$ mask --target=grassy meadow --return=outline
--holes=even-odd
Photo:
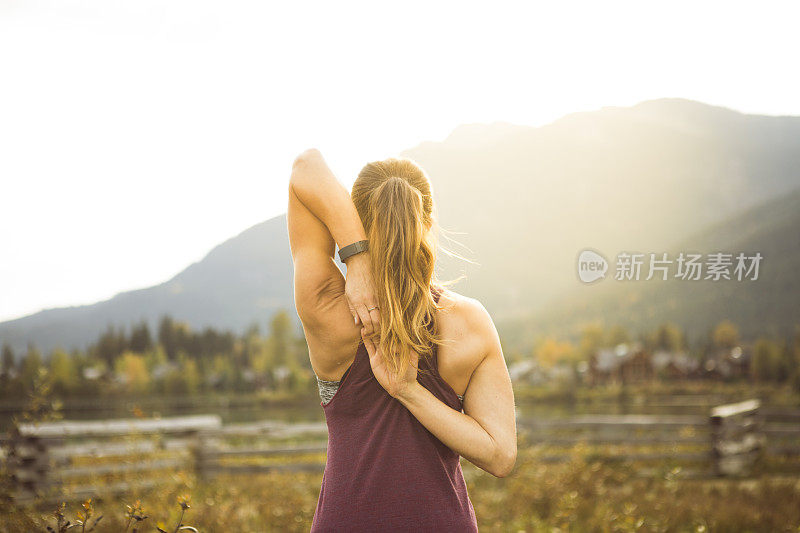
[[[464,470],[481,531],[501,532],[584,531],[797,531],[800,526],[800,477],[769,475],[744,480],[681,480],[670,468],[650,478],[638,478],[632,465],[612,466],[584,460],[578,449],[573,460],[563,464],[547,465],[536,461],[541,450],[526,448],[521,451],[515,472],[507,478],[497,479],[465,463]],[[131,527],[138,524],[139,531],[173,530],[181,514],[180,497],[190,495],[183,523],[204,531],[309,531],[322,477],[315,473],[273,473],[248,477],[246,483],[238,476],[221,477],[210,483],[200,483],[186,472],[163,476],[163,483],[155,490],[92,502],[94,516],[103,515],[95,531],[124,531],[130,520],[127,507],[140,499],[142,512],[147,518],[140,523],[133,520]],[[52,513],[31,510],[5,509],[0,518],[0,531],[45,531],[46,523],[55,526],[56,520]],[[73,520],[82,505],[73,502],[64,510],[67,518]]]
[[[496,478],[461,460],[481,532],[589,531],[800,531],[800,460],[764,456],[751,476],[734,478],[688,475],[693,465],[671,458],[656,463],[606,459],[651,451],[680,453],[704,448],[690,444],[678,446],[580,443],[567,447],[529,440],[527,432],[520,431],[518,460],[513,474],[503,479]],[[107,474],[81,480],[102,487],[121,482],[151,482],[151,487],[133,489],[124,495],[98,493],[90,502],[71,501],[59,512],[55,503],[42,501],[20,507],[4,499],[0,511],[0,531],[56,531],[59,513],[74,524],[90,511],[86,532],[102,514],[93,531],[175,531],[179,522],[205,532],[309,531],[320,487],[321,471],[220,474],[202,478],[190,469],[166,469],[156,474]],[[703,413],[716,402],[759,396],[773,406],[796,409],[800,402],[792,389],[734,384],[684,384],[564,390],[556,387],[522,387],[517,390],[519,408],[526,417],[588,413],[677,412]],[[324,463],[324,452],[256,459],[257,464]],[[97,458],[80,461],[71,466],[97,465],[113,459]],[[568,455],[566,461],[554,463],[546,459],[555,451]],[[226,458],[227,465],[246,465],[249,458]],[[293,445],[304,441],[288,438],[278,444]],[[127,460],[134,462],[145,457],[130,456]],[[63,486],[63,494],[69,494],[70,485]]]

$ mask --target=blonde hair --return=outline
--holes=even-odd
[[[434,345],[444,345],[433,319],[435,311],[442,308],[434,299],[430,289],[433,285],[439,292],[449,283],[436,278],[435,265],[437,254],[436,223],[431,183],[425,172],[412,160],[405,158],[390,158],[386,160],[368,163],[360,172],[352,188],[351,197],[363,223],[369,242],[372,271],[381,318],[380,331],[374,334],[388,368],[396,375],[408,366],[412,349],[422,357],[431,357]]]

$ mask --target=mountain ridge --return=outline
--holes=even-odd
[[[531,316],[570,288],[575,281],[572,263],[578,250],[589,247],[605,250],[642,248],[654,251],[800,187],[800,117],[750,115],[685,99],[658,99],[627,107],[613,107],[570,114],[538,128],[501,122],[460,125],[443,141],[426,141],[400,154],[418,160],[431,178],[441,225],[447,230],[459,232],[455,239],[467,249],[455,248],[477,264],[469,264],[441,255],[437,273],[447,280],[464,273],[467,279],[454,289],[480,299],[498,322]],[[151,325],[166,312],[198,329],[208,325],[241,331],[254,321],[265,322],[276,309],[293,310],[292,271],[284,214],[248,228],[210,250],[206,256],[159,285],[120,293],[99,303],[49,309],[0,324],[0,342],[8,342],[19,352],[29,340],[45,351],[57,345],[82,347],[111,322],[125,326],[144,317]]]

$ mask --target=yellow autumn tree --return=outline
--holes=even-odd
[[[578,350],[581,359],[587,360],[599,349],[604,345],[605,334],[601,325],[597,323],[589,323],[582,330],[580,342]]]
[[[138,393],[146,392],[150,381],[150,375],[148,371],[145,358],[141,355],[130,351],[125,351],[115,362],[115,371],[121,380],[127,392]]]
[[[557,364],[563,362],[569,362],[575,360],[577,353],[574,346],[569,341],[560,341],[553,337],[546,337],[537,344],[534,350],[534,355],[536,359],[543,368],[551,368]]]
[[[717,325],[714,330],[712,335],[715,346],[722,348],[731,348],[737,346],[739,343],[739,331],[737,326],[730,321],[724,320]]]
[[[78,380],[77,370],[71,356],[62,349],[58,348],[52,352],[49,364],[54,387],[56,391],[62,394],[70,392],[75,386]]]

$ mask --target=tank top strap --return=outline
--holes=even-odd
[[[438,365],[438,355],[437,346],[434,344],[430,359],[424,357],[425,363],[422,364],[427,367],[432,367],[433,372],[438,373],[437,369]],[[430,288],[431,293],[435,302],[438,304],[442,293],[442,288],[432,284]],[[426,326],[428,329],[432,331],[434,327],[434,320],[433,316]]]
[[[438,346],[434,344],[432,348],[430,360],[426,357],[421,358],[420,362],[420,366],[427,369],[430,373],[430,377],[433,381],[438,382],[443,394],[455,396],[456,400],[451,400],[450,404],[452,408],[461,409],[463,396],[455,392],[449,384],[444,379],[439,372],[438,367]],[[431,285],[431,291],[434,297],[434,301],[438,304],[441,296],[444,290],[443,287],[436,285]],[[434,323],[432,319],[427,326],[433,329]]]
[[[442,288],[436,285],[431,284],[430,289],[433,296],[435,302],[438,304],[440,298],[442,293]]]
[[[442,293],[442,288],[435,285],[430,285],[430,291],[433,297],[434,301],[438,304]],[[428,329],[432,330],[434,326],[434,321],[433,316],[427,325]]]

